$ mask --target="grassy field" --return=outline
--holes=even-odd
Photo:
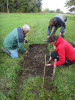
[[[35,96],[35,94],[30,92],[31,86],[32,88],[37,87],[37,91],[39,91],[39,96],[36,100],[52,100],[53,97],[53,100],[74,100],[75,96],[75,65],[73,65],[65,67],[59,68],[59,66],[56,70],[56,77],[54,83],[57,88],[55,88],[52,90],[46,91],[46,89],[41,89],[39,85],[39,81],[41,85],[42,79],[41,77],[30,78],[32,79],[27,80],[27,82],[25,82],[25,87],[24,85],[25,91],[21,91],[20,95],[17,94],[17,85],[19,84],[18,82],[19,76],[18,78],[19,73],[24,69],[18,64],[23,61],[25,54],[19,54],[19,58],[13,59],[6,54],[1,53],[1,49],[0,51],[0,100],[18,100],[15,98],[18,98],[20,100],[35,100]],[[2,45],[3,47],[3,43],[4,39],[8,33],[12,31],[15,27],[20,27],[25,24],[28,24],[31,28],[30,32],[28,33],[27,38],[30,42],[31,43],[44,43],[43,39],[44,40],[46,40],[47,36],[47,29],[49,22],[50,19],[56,15],[57,14],[43,13],[28,13],[24,14],[20,13],[6,14],[0,13],[0,49]],[[68,41],[75,41],[75,15],[66,15],[67,17],[67,26],[65,32],[65,39]],[[26,49],[28,50],[28,44],[25,44]],[[57,32],[56,34],[59,34],[59,28]],[[52,47],[48,47],[51,49],[52,51]],[[35,80],[35,85],[34,83]]]

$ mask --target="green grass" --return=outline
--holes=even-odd
[[[40,88],[41,82],[42,82],[42,78],[40,77],[31,78],[27,80],[27,84],[25,81],[24,91],[20,93],[19,97],[18,97],[20,100],[24,100],[28,98],[28,100],[35,100],[36,94],[31,91],[30,93],[30,89],[32,90],[34,87],[36,92],[37,91],[39,92],[37,100],[47,100],[45,99],[51,100],[51,98],[54,98],[54,100],[73,100],[75,96],[75,69],[74,65],[72,65],[68,67],[57,68],[56,71],[56,78],[54,82],[58,90],[58,94],[56,88],[53,88],[53,90],[49,91],[44,88],[44,90]],[[4,39],[8,33],[12,31],[15,27],[20,27],[25,24],[28,24],[31,28],[30,32],[28,33],[27,38],[31,43],[46,43],[42,40],[46,40],[47,36],[47,32],[49,21],[50,19],[56,15],[57,14],[43,13],[24,13],[26,14],[19,13],[15,13],[11,14],[1,13],[0,16],[0,47],[4,45],[3,44]],[[15,100],[16,95],[17,96],[17,91],[16,93],[18,82],[18,75],[21,70],[23,70],[23,68],[18,64],[23,61],[24,57],[25,54],[19,54],[19,58],[13,59],[6,54],[2,54],[0,50],[0,100]],[[67,26],[65,32],[65,39],[68,41],[75,41],[75,16],[73,15],[67,15],[68,20],[67,22]],[[49,46],[50,52],[54,49],[50,46],[50,48]],[[26,49],[28,49],[28,44],[25,44]],[[59,30],[60,30],[59,28],[56,34],[59,34]],[[38,82],[39,80],[40,84],[40,86]],[[37,86],[37,90],[36,88]],[[20,99],[21,98],[23,99]]]
[[[74,67],[75,65],[70,65],[72,66],[68,66],[63,68],[58,69],[60,68],[57,68],[56,73],[56,78],[55,83],[58,88],[60,95],[62,95],[63,98],[61,99],[67,100],[65,99],[69,100],[73,100],[75,97],[75,77],[74,79],[75,75],[75,71]]]
[[[37,77],[32,77],[27,80],[24,81],[24,84],[21,89],[18,95],[20,96],[18,97],[17,95],[17,99],[20,100],[50,100],[54,98],[54,99],[59,100],[59,97],[56,92],[57,92],[57,91],[56,87],[52,88],[51,86],[52,86],[53,83],[51,82],[47,82],[45,79],[45,82],[44,87],[47,83],[47,86],[49,89],[47,89],[41,86],[44,84],[42,84],[43,80],[43,78],[39,76],[35,76]],[[50,89],[51,87],[52,89]]]

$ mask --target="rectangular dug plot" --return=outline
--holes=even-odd
[[[29,51],[28,55],[25,56],[23,64],[24,62],[24,65],[23,65],[26,71],[26,75],[29,74],[31,74],[31,76],[43,76],[44,69],[45,63],[45,56],[46,54],[46,59],[48,62],[49,56],[48,44],[33,44],[29,46]],[[53,67],[46,67],[46,71],[45,69],[46,73],[46,76],[52,76],[53,69],[51,68]]]

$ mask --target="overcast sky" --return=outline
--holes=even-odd
[[[64,7],[65,5],[66,0],[42,0],[42,9],[49,8],[49,10],[54,10],[59,9],[65,13],[69,11],[68,10],[67,7]]]

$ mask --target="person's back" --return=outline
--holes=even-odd
[[[71,61],[75,60],[75,51],[71,44],[65,40],[61,37],[59,37],[56,44],[55,43],[56,49],[56,50],[54,51],[59,52],[62,54],[63,57],[63,55]],[[60,54],[59,53],[59,55],[60,55]]]
[[[17,46],[18,40],[17,42],[18,38],[18,34],[17,29],[16,27],[13,31],[8,34],[4,41],[4,44],[5,48],[10,49],[16,48]]]
[[[75,51],[71,44],[65,40],[64,39],[63,45],[65,45],[65,57],[69,59],[71,61],[75,60]]]
[[[62,14],[57,14],[59,15],[54,16],[59,18],[64,22],[68,21],[67,20],[67,17],[66,16]]]

